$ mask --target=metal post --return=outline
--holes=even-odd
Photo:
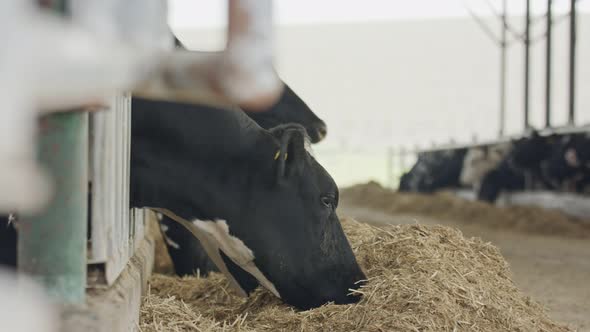
[[[507,56],[507,0],[503,0],[502,5],[502,27],[501,40],[500,81],[500,114],[499,133],[499,137],[503,137],[505,132],[505,124],[506,102],[506,88]]]
[[[551,63],[552,41],[552,0],[547,0],[547,19],[546,26],[547,24],[546,49],[546,75],[545,98],[546,107],[545,112],[545,127],[551,127]]]
[[[19,223],[18,264],[19,270],[32,276],[44,284],[49,294],[58,301],[64,303],[83,303],[85,299],[86,271],[87,200],[88,180],[87,168],[88,158],[88,114],[81,112],[68,112],[48,115],[40,120],[38,155],[40,163],[49,170],[54,180],[56,191],[49,205],[42,215],[23,218]],[[64,12],[64,0],[51,1],[52,8]]]
[[[525,130],[529,128],[529,97],[530,59],[530,0],[526,0],[525,29],[524,43],[525,49],[525,56],[524,89],[524,128]]]
[[[570,25],[570,38],[569,61],[569,103],[568,107],[569,111],[568,122],[569,125],[575,125],[575,64],[576,42],[576,0],[571,0]]]

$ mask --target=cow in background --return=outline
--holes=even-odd
[[[541,172],[544,179],[549,185],[550,189],[561,191],[582,193],[587,192],[590,181],[590,134],[586,133],[580,133],[562,136],[554,149],[551,152],[548,158],[541,165]]]
[[[516,140],[513,143],[512,148],[505,158],[496,168],[490,171],[485,175],[477,192],[477,199],[489,202],[495,202],[502,192],[518,191],[525,190],[545,189],[550,186],[542,174],[541,166],[543,161],[547,160],[559,139],[556,135],[544,136],[539,135],[537,131],[532,131],[529,135]]]
[[[431,152],[423,152],[418,155],[418,159],[409,172],[403,174],[400,180],[399,189],[400,192],[415,192],[428,193],[447,188],[456,188],[460,186],[460,177],[464,158],[467,152],[465,147],[460,149],[446,150]]]
[[[484,177],[487,173],[496,168],[506,157],[512,148],[512,144],[509,142],[503,143],[471,148],[468,149],[464,159],[460,177],[460,185],[472,188],[477,192],[480,187]]]

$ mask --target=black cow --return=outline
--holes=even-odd
[[[461,148],[459,149],[419,153],[418,159],[409,172],[403,174],[400,180],[399,189],[400,192],[414,192],[429,193],[446,188],[456,188],[461,186],[459,180],[461,173],[463,162],[467,149]]]
[[[292,124],[264,130],[242,112],[207,109],[195,112],[193,106],[164,102],[153,102],[150,109],[146,107],[134,112],[132,119],[131,206],[166,208],[211,236],[210,243],[220,247],[219,257],[243,290],[249,293],[260,283],[276,292],[286,303],[302,309],[312,308],[327,302],[348,303],[357,301],[359,297],[349,295],[349,289],[360,287],[357,282],[365,278],[357,263],[335,212],[338,201],[338,189],[331,177],[305,149],[306,139],[305,129],[299,125]],[[245,257],[253,258],[250,266]]]

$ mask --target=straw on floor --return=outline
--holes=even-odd
[[[346,219],[343,226],[358,259],[370,281],[361,290],[363,297],[359,303],[350,305],[337,305],[329,304],[313,310],[299,312],[282,303],[265,290],[259,289],[248,300],[232,295],[223,276],[214,274],[208,278],[180,278],[162,275],[153,275],[141,309],[140,331],[394,331],[570,331],[567,327],[550,320],[542,307],[523,294],[512,282],[508,265],[495,246],[475,238],[466,238],[458,231],[447,227],[412,225],[376,227]]]

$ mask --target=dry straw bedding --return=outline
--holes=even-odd
[[[359,261],[370,281],[361,290],[364,295],[359,303],[348,305],[327,305],[308,311],[298,312],[283,304],[266,291],[259,289],[247,300],[233,295],[222,275],[214,275],[208,278],[179,278],[161,275],[153,275],[141,309],[140,331],[445,331],[570,331],[565,327],[550,320],[541,306],[534,302],[517,289],[511,279],[508,266],[496,247],[477,238],[465,238],[459,231],[441,226],[404,225],[379,228],[351,220],[343,220],[343,226]]]
[[[416,214],[433,217],[437,219],[446,219],[465,224],[475,224],[496,229],[509,229],[531,233],[549,235],[556,235],[580,238],[590,237],[590,220],[584,220],[566,215],[560,211],[544,209],[539,207],[523,206],[498,207],[485,202],[465,200],[449,192],[441,192],[429,195],[423,194],[401,193],[386,189],[374,182],[358,185],[341,190],[341,200],[344,204],[369,207],[392,214]]]

